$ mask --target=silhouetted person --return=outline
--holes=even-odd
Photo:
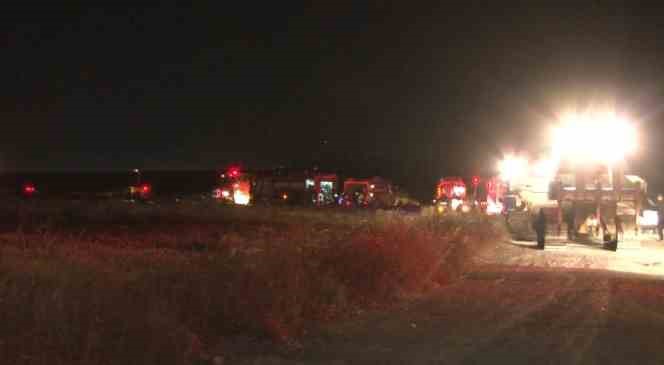
[[[605,231],[604,239],[605,247],[615,252],[617,249],[619,239],[622,239],[623,233],[622,222],[619,216],[616,215],[614,219],[615,224],[616,228],[615,237],[611,237],[610,233],[608,233],[608,229],[606,228],[606,224],[603,224],[603,228]]]
[[[573,208],[572,210],[565,213],[565,218],[567,229],[567,236],[568,240],[574,240],[575,238],[576,229],[575,224],[574,218],[575,214],[575,210]]]
[[[621,218],[617,215],[616,215],[614,220],[616,229],[616,239],[621,240],[623,239],[624,232]]]
[[[600,225],[602,229],[603,235],[603,240],[605,243],[611,241],[611,235],[608,229],[608,227],[604,219],[600,216],[599,221]]]
[[[545,236],[547,223],[545,213],[544,215],[544,210],[540,208],[537,216],[534,223],[534,229],[536,233],[537,237],[537,247],[540,249],[544,249],[545,245]]]
[[[657,229],[659,237],[659,239],[661,242],[664,238],[663,229],[664,231],[664,197],[660,193],[657,198],[657,204],[658,220]]]

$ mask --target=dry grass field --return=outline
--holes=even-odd
[[[439,217],[381,212],[323,209],[236,207],[222,206],[207,202],[185,202],[162,205],[136,205],[119,202],[12,202],[0,210],[0,358],[7,364],[181,364],[207,363],[213,351],[219,351],[227,337],[248,336],[271,343],[288,344],[306,333],[307,329],[373,309],[387,308],[406,299],[416,297],[453,280],[464,270],[469,258],[489,243],[506,236],[501,222],[475,215]]]

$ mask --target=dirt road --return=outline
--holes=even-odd
[[[518,243],[502,244],[479,258],[477,269],[455,284],[441,289],[430,297],[389,313],[375,314],[329,327],[305,340],[303,352],[289,359],[272,358],[260,360],[254,363],[345,364],[612,364],[617,363],[664,364],[664,249],[655,244],[634,243],[615,253],[591,247],[571,245],[550,246],[545,251],[531,250],[528,243]]]

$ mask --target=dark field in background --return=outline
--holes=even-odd
[[[0,174],[0,193],[7,194],[15,194],[25,182],[29,182],[35,185],[39,192],[39,196],[43,198],[54,197],[68,197],[82,194],[89,197],[110,193],[119,193],[127,190],[129,186],[137,182],[136,175],[129,171],[123,172],[31,172],[9,173]],[[211,170],[201,171],[145,171],[140,174],[143,182],[150,183],[156,196],[173,196],[194,194],[213,191],[216,181],[216,172]]]

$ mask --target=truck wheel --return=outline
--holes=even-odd
[[[604,247],[608,250],[616,252],[617,250],[618,243],[617,239],[615,239],[610,241],[609,241],[604,244]]]
[[[531,222],[532,222],[532,218],[528,212],[511,212],[506,218],[508,229],[514,239],[518,240],[531,241],[536,241],[536,232],[533,230]]]

